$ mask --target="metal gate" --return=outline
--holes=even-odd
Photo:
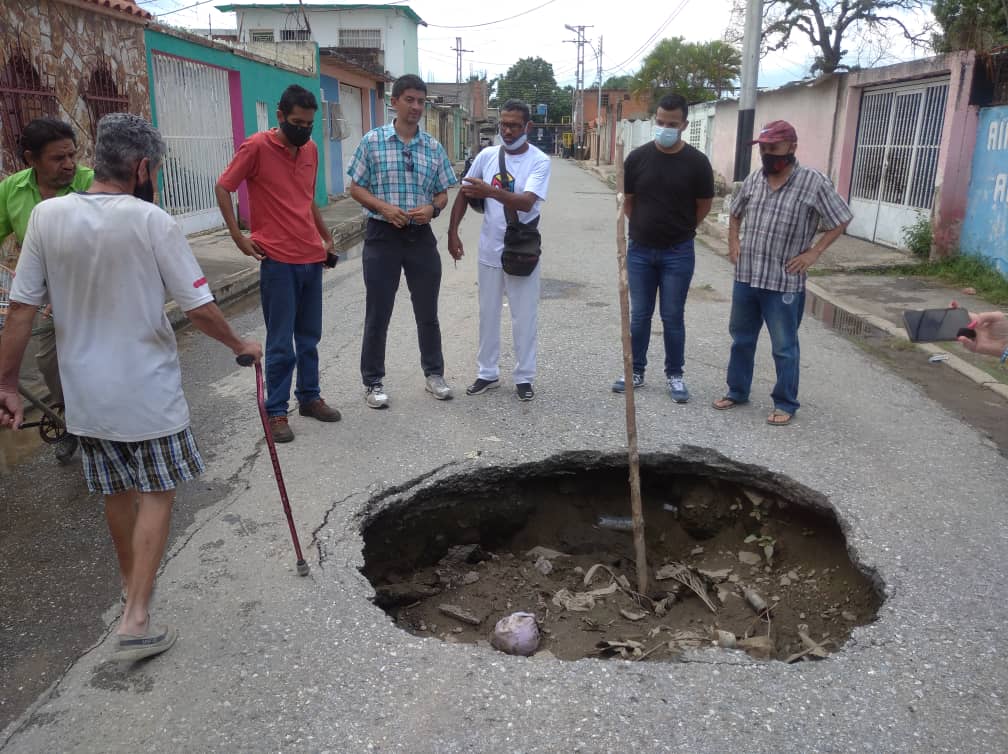
[[[932,207],[948,86],[947,78],[894,87],[866,90],[862,97],[850,197],[850,204],[854,217],[847,230],[849,234],[892,246],[903,247],[902,231],[923,216],[928,216]]]
[[[229,82],[226,70],[193,61],[155,53],[152,57],[158,126],[168,148],[162,175],[163,194],[162,201],[164,208],[173,215],[187,234],[218,227],[224,224],[214,194],[215,184],[233,156],[235,148],[232,126]]]
[[[339,103],[347,131],[343,136],[341,143],[342,157],[342,162],[344,173],[350,166],[353,156],[363,137],[363,116],[361,94],[361,89],[340,83],[339,88]]]

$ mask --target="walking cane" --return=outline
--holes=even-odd
[[[290,506],[273,438],[269,426],[269,421],[264,402],[264,388],[261,363],[255,361],[252,356],[244,354],[237,357],[237,363],[241,366],[245,367],[254,365],[255,369],[258,408],[282,504],[289,528],[297,560],[296,565],[298,576],[305,576],[309,575],[309,567],[303,557]]]
[[[635,403],[633,379],[633,362],[630,329],[630,314],[627,265],[627,248],[625,232],[623,170],[623,142],[618,140],[616,147],[617,177],[617,223],[616,228],[622,344],[624,371],[626,425],[631,506],[638,593],[647,596],[648,580],[644,521],[641,496]]]

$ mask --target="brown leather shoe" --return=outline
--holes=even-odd
[[[274,416],[269,419],[270,430],[275,443],[286,443],[294,440],[294,434],[290,427],[286,416]]]
[[[336,409],[328,406],[323,399],[319,398],[307,404],[298,406],[300,415],[314,418],[320,421],[327,422],[338,422],[341,418],[341,413]]]

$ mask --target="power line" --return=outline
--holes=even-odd
[[[158,18],[174,14],[213,2],[217,0],[200,0],[200,1],[184,7],[158,14],[153,14]]]
[[[469,29],[493,25],[515,19],[531,13],[554,3],[557,0],[547,0],[547,2],[512,16],[506,18],[493,21],[475,24],[463,25],[443,25],[428,23],[428,26],[433,28],[456,29]]]
[[[663,23],[637,50],[624,60],[612,67],[605,70],[605,72],[609,72],[617,68],[621,68],[627,63],[634,59],[640,52],[655,40],[685,7],[689,2],[689,0],[681,0],[680,4],[669,16]]]

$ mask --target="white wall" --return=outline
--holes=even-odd
[[[321,47],[339,47],[339,29],[379,29],[381,33],[381,43],[385,56],[385,68],[394,78],[409,72],[408,68],[410,40],[416,37],[415,26],[410,19],[394,11],[360,10],[329,12],[322,10],[311,10],[311,5],[306,5],[313,39]],[[300,9],[284,10],[243,8],[236,10],[240,41],[245,42],[250,41],[249,32],[255,30],[273,30],[275,41],[281,41],[281,30],[304,29],[304,19]]]

